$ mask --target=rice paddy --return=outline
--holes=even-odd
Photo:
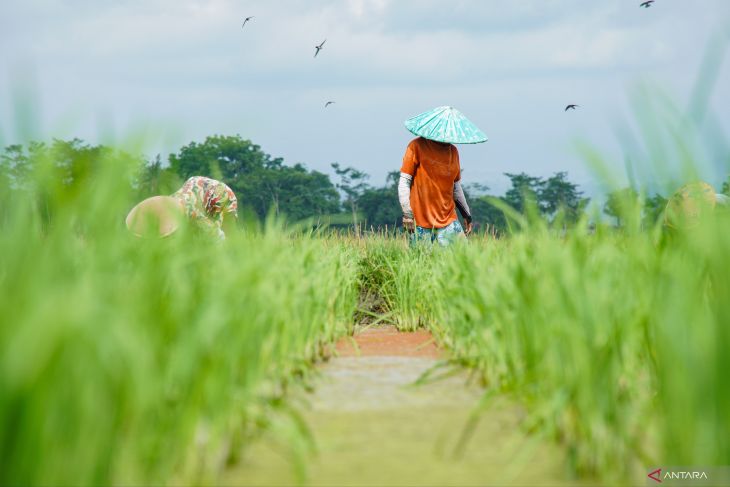
[[[273,423],[280,440],[293,448],[292,465],[302,483],[307,480],[308,437],[318,437],[289,400],[288,391],[310,385],[318,362],[333,356],[336,339],[353,334],[359,296],[380,296],[379,320],[404,330],[430,329],[446,358],[440,368],[471,372],[483,389],[469,422],[479,421],[479,410],[507,397],[526,411],[517,428],[565,452],[565,477],[612,483],[635,483],[652,464],[723,465],[730,459],[730,396],[727,385],[730,302],[728,215],[716,214],[688,233],[658,239],[655,231],[624,233],[583,225],[565,234],[539,225],[504,240],[473,238],[468,244],[449,249],[411,250],[402,239],[374,235],[360,239],[291,233],[273,225],[260,233],[238,233],[216,247],[188,235],[156,242],[130,238],[120,220],[101,217],[101,208],[122,215],[131,195],[108,196],[121,166],[109,165],[110,171],[57,206],[52,222],[44,222],[34,199],[4,207],[0,240],[3,324],[0,334],[1,481],[3,485],[75,484],[217,483]]]
[[[467,465],[471,473],[455,479],[470,485],[481,481],[611,485],[636,485],[657,465],[708,467],[730,465],[730,273],[730,215],[722,211],[707,213],[686,230],[644,224],[641,197],[621,208],[621,228],[586,213],[571,227],[504,209],[516,231],[502,238],[479,234],[452,248],[409,247],[403,234],[341,234],[293,229],[271,218],[262,229],[240,228],[217,245],[184,230],[169,239],[136,239],[124,228],[124,216],[139,196],[132,183],[138,168],[121,152],[100,153],[91,168],[67,184],[52,163],[36,165],[25,188],[7,186],[0,194],[0,436],[0,485],[198,485],[265,483],[250,461],[268,441],[284,447],[277,474],[295,483],[338,482],[361,467],[357,447],[390,454],[389,465],[409,466],[393,484],[433,480]],[[342,342],[356,342],[362,333],[382,325],[430,334],[439,352],[427,362],[388,360],[337,362]],[[385,411],[377,407],[356,413],[362,391],[381,395],[370,399],[378,406],[402,397],[401,406]],[[500,455],[516,445],[532,445],[531,451],[545,452],[531,468],[524,455]],[[392,373],[407,379],[395,388],[381,384]],[[383,480],[382,476],[353,476],[352,485]],[[328,387],[320,378],[335,373],[342,389]],[[461,398],[446,414],[440,409],[446,396]],[[313,410],[299,399],[312,392],[320,407]],[[510,476],[478,470],[499,464]],[[433,432],[435,423],[447,425],[447,434]],[[587,151],[587,157],[601,171],[600,159]],[[436,386],[432,395],[417,388]],[[356,428],[366,421],[372,432]]]

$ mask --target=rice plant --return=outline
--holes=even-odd
[[[98,161],[92,174],[70,187],[53,175],[57,166],[39,164],[27,187],[12,189],[12,203],[3,207],[0,269],[2,326],[0,330],[0,417],[4,426],[0,432],[0,482],[4,485],[63,484],[83,485],[184,482],[214,482],[215,476],[274,415],[288,384],[301,378],[332,341],[347,332],[356,301],[356,251],[334,241],[325,244],[271,227],[263,234],[235,234],[218,246],[189,234],[163,240],[141,240],[128,235],[123,220],[135,197],[127,184],[136,169],[113,155]]]

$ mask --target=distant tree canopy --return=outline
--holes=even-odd
[[[644,226],[653,226],[662,216],[669,200],[660,194],[655,194],[652,196],[645,199],[643,219]]]
[[[143,164],[143,159],[134,157],[124,152],[101,145],[96,146],[88,145],[78,138],[67,141],[55,139],[49,144],[38,142],[30,142],[27,147],[18,144],[7,146],[0,156],[0,180],[4,180],[11,189],[29,189],[30,184],[45,180],[54,185],[57,189],[69,192],[93,178],[103,161],[125,162],[139,165]]]
[[[239,197],[239,207],[250,207],[260,219],[265,218],[269,212],[296,220],[338,212],[340,207],[339,196],[335,187],[327,175],[316,171],[309,171],[303,165],[285,166],[282,158],[273,158],[261,150],[260,146],[238,136],[211,136],[202,143],[193,142],[185,146],[176,154],[171,154],[169,158],[169,170],[178,175],[184,180],[195,175],[204,175],[218,179],[228,184]]]
[[[132,169],[128,180],[118,182],[126,185],[131,197],[141,199],[149,196],[174,193],[190,176],[201,175],[216,178],[228,184],[238,196],[241,210],[261,221],[270,213],[294,221],[337,216],[328,220],[377,228],[401,226],[401,211],[397,191],[399,171],[390,172],[383,186],[368,185],[368,175],[360,170],[334,163],[335,183],[328,174],[308,169],[302,164],[286,165],[282,158],[275,158],[264,152],[261,147],[239,136],[216,136],[207,137],[203,142],[191,142],[168,156],[167,162],[159,155],[149,160],[101,145],[93,146],[75,138],[69,141],[54,140],[49,144],[37,142],[6,146],[0,156],[0,185],[14,191],[27,188],[39,175],[53,184],[45,185],[45,201],[73,197],[75,189],[91,181],[103,161],[121,161]],[[563,171],[548,178],[535,177],[524,173],[506,173],[512,185],[503,196],[490,196],[486,186],[474,183],[464,186],[477,228],[500,232],[507,230],[507,222],[503,213],[492,201],[501,201],[522,213],[531,206],[549,220],[561,214],[562,222],[572,223],[578,220],[588,201]],[[662,207],[662,201],[652,200],[657,208]]]
[[[529,176],[525,173],[516,174],[504,173],[510,179],[511,187],[502,198],[509,205],[520,213],[524,213],[529,204],[539,206],[539,197],[546,182],[541,178]]]
[[[609,216],[615,218],[618,226],[621,227],[626,224],[626,220],[632,216],[640,208],[640,196],[638,192],[632,188],[625,188],[609,193],[606,201],[604,205],[604,213]]]
[[[571,223],[577,222],[589,202],[589,198],[583,197],[583,193],[579,191],[577,185],[568,181],[567,176],[567,172],[557,172],[545,181],[539,193],[540,208],[542,212],[553,217],[559,212],[564,212],[564,220]]]
[[[642,226],[646,228],[654,225],[661,219],[667,205],[668,199],[660,194],[656,194],[642,198],[641,194],[633,188],[624,188],[610,192],[604,205],[604,213],[615,220],[616,226],[620,228],[629,226],[633,226],[637,227]]]
[[[97,210],[98,206],[89,197],[97,176],[102,170],[111,168],[115,169],[114,187],[122,189],[114,199],[116,205],[126,205],[128,201],[120,201],[134,193],[134,168],[141,168],[144,164],[144,159],[110,147],[89,145],[78,139],[66,141],[54,139],[49,143],[31,142],[26,146],[16,144],[5,147],[0,156],[0,182],[3,186],[0,192],[0,212],[5,211],[11,206],[5,202],[21,201],[38,209],[41,225],[45,226],[51,223],[58,208],[62,205],[73,203],[79,208],[77,221],[79,225]]]
[[[369,177],[367,174],[352,167],[343,168],[337,163],[333,163],[331,166],[340,180],[336,187],[343,192],[345,197],[344,205],[351,211],[352,221],[358,229],[359,228],[358,215],[359,202],[363,194],[369,187],[366,181]]]
[[[503,232],[507,230],[507,221],[502,211],[494,205],[491,201],[498,200],[523,214],[531,207],[543,217],[553,221],[560,213],[563,224],[573,224],[579,219],[589,201],[578,189],[577,185],[568,181],[566,172],[559,172],[548,178],[535,177],[524,173],[515,174],[511,173],[504,173],[510,179],[511,187],[500,197],[484,194],[483,188],[466,187],[469,198],[473,216],[476,222],[489,225],[489,230]]]
[[[385,226],[390,227],[394,227],[401,224],[402,212],[398,197],[397,188],[400,175],[399,171],[388,172],[385,186],[376,188],[372,187],[366,188],[359,197],[358,206],[359,210],[364,217],[366,224],[375,227],[381,228]]]
[[[152,195],[169,194],[177,190],[189,176],[204,175],[221,180],[230,186],[239,197],[240,207],[263,220],[270,211],[294,221],[317,216],[339,213],[341,209],[340,195],[327,174],[309,170],[300,164],[286,166],[281,158],[273,158],[249,141],[238,136],[208,137],[203,143],[190,143],[169,156],[169,165],[158,155],[150,161],[102,145],[92,146],[78,139],[68,141],[54,140],[49,144],[39,142],[6,146],[0,155],[0,184],[11,191],[27,191],[31,189],[43,203],[46,214],[50,217],[54,204],[70,200],[86,183],[92,183],[97,170],[105,163],[122,164],[129,169],[129,179],[116,182],[125,185],[123,193],[141,199]],[[6,190],[2,198],[9,197]]]

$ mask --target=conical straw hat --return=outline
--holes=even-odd
[[[415,135],[439,142],[458,144],[471,144],[482,143],[488,140],[485,134],[454,107],[444,106],[423,113],[405,121],[406,128]]]
[[[169,196],[156,196],[147,199],[136,205],[129,213],[126,219],[126,225],[130,232],[139,237],[156,237],[163,238],[173,234],[180,226],[183,215],[183,208],[177,199]]]
[[[702,217],[714,209],[717,202],[716,194],[714,189],[710,184],[702,182],[695,182],[683,186],[672,195],[668,202],[665,213],[665,225],[676,228],[688,228],[696,226]]]

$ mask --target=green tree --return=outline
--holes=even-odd
[[[501,233],[505,232],[508,228],[507,220],[503,212],[493,204],[495,198],[523,214],[530,208],[534,209],[536,217],[540,216],[554,219],[560,214],[562,224],[577,222],[589,201],[579,189],[577,185],[569,181],[567,172],[559,172],[547,179],[531,176],[523,172],[518,174],[504,173],[510,180],[511,186],[502,197],[497,197],[486,194],[488,187],[479,185],[467,185],[465,189],[477,230],[483,224],[486,230]]]
[[[489,188],[487,185],[476,183],[471,183],[462,186],[469,205],[474,225],[474,231],[477,232],[487,231],[500,233],[506,231],[506,221],[503,212],[495,207],[489,200],[492,196],[488,194]]]
[[[475,231],[479,232],[483,231],[500,234],[506,232],[507,228],[507,222],[504,213],[499,209],[493,205],[489,199],[494,197],[486,194],[470,199],[467,195],[475,227]],[[497,199],[504,201],[504,198],[497,197]]]
[[[95,184],[94,179],[105,164],[115,168],[139,169],[144,163],[143,159],[103,145],[90,145],[79,139],[63,140],[55,139],[49,144],[38,142],[30,142],[27,146],[15,145],[5,147],[0,160],[0,173],[8,184],[8,191],[28,191],[39,209],[44,224],[50,224],[60,205],[77,204],[77,200],[89,194],[88,187]],[[130,179],[120,179],[118,185],[127,185],[127,189],[133,189],[133,171],[129,171]],[[92,205],[78,205],[79,210],[91,212],[97,210]],[[85,216],[79,212],[79,222]],[[120,194],[128,194],[126,190]]]
[[[360,197],[369,187],[366,182],[369,176],[365,173],[352,167],[343,168],[337,163],[330,164],[341,181],[336,186],[346,195],[345,204],[352,213],[353,222],[356,232],[360,232],[357,218],[358,206],[358,201]]]
[[[18,144],[6,146],[0,158],[0,179],[4,180],[3,188],[18,189],[25,186],[29,183],[29,175],[32,168],[32,156],[42,144],[35,142],[31,142],[27,151],[23,145]]]
[[[511,187],[505,194],[503,198],[505,202],[511,206],[520,213],[524,213],[528,204],[538,206],[539,202],[539,196],[543,190],[545,182],[542,178],[530,176],[523,172],[519,174],[505,173],[511,182]]]
[[[316,171],[308,171],[303,165],[299,164],[289,167],[282,164],[277,164],[266,168],[255,175],[256,180],[261,181],[265,192],[258,192],[257,200],[258,202],[257,213],[263,217],[270,208],[276,215],[284,215],[291,220],[297,221],[312,217],[335,213],[340,210],[340,199],[337,190],[327,175]]]
[[[238,182],[243,176],[248,175],[262,168],[272,161],[272,158],[261,150],[260,146],[254,144],[249,140],[244,140],[238,135],[235,136],[208,136],[203,143],[192,142],[184,147],[176,154],[171,154],[169,158],[170,164],[173,170],[184,179],[194,176],[202,175],[229,182]]]
[[[26,147],[19,145],[6,146],[0,158],[0,172],[8,181],[12,188],[28,189],[29,185],[39,185],[48,190],[53,189],[68,196],[85,184],[91,184],[94,176],[103,163],[124,164],[140,168],[144,163],[142,159],[121,151],[102,145],[92,146],[79,139],[75,138],[67,141],[55,139],[49,144],[33,141]],[[131,185],[131,181],[126,182]]]
[[[148,161],[141,169],[139,175],[137,183],[137,187],[140,198],[145,198],[150,196],[170,194],[178,189],[182,185],[183,181],[181,177],[168,165],[164,164],[159,153],[152,161]]]
[[[286,166],[282,158],[274,158],[262,151],[260,147],[238,136],[215,136],[206,138],[203,143],[193,142],[185,146],[176,154],[170,155],[170,166],[183,180],[196,175],[212,177],[228,184],[238,197],[240,208],[249,207],[259,219],[264,219],[270,211],[277,215],[284,215],[293,220],[297,220],[339,211],[339,194],[327,175],[314,171],[309,171],[302,165]]]
[[[360,212],[363,216],[367,225],[379,228],[386,226],[391,227],[396,227],[402,224],[402,212],[398,198],[397,188],[400,176],[399,171],[388,172],[385,186],[378,188],[369,187],[363,190],[358,198],[357,205]]]
[[[661,217],[667,205],[668,201],[666,198],[659,194],[654,194],[653,196],[646,199],[644,203],[644,208],[643,223],[645,227],[650,227],[656,224]]]
[[[540,210],[545,214],[552,217],[556,215],[559,210],[563,212],[564,218],[567,223],[574,223],[579,219],[581,214],[588,203],[590,199],[582,197],[583,193],[578,190],[578,186],[567,179],[567,172],[558,172],[539,185],[539,190],[538,197]]]
[[[477,198],[483,196],[487,194],[489,190],[489,186],[481,183],[470,183],[468,184],[462,184],[462,186],[466,196],[469,198]]]
[[[604,206],[604,213],[609,216],[615,218],[618,227],[623,227],[634,220],[639,219],[638,211],[640,207],[640,195],[632,188],[619,189],[608,194],[607,200]]]

